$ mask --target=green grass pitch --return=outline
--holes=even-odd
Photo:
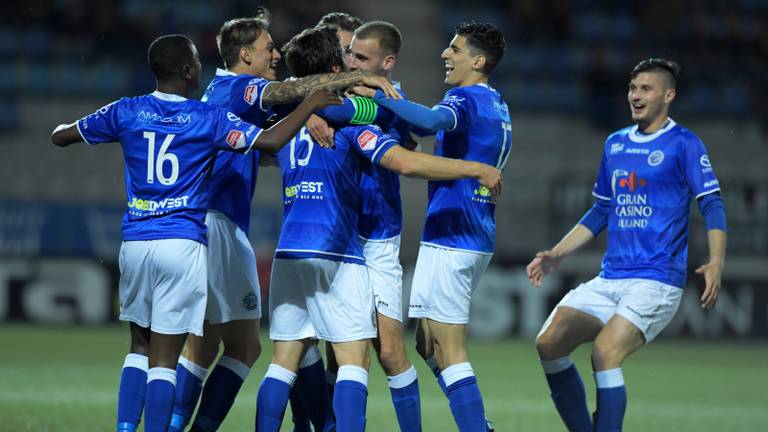
[[[99,328],[37,327],[3,324],[0,329],[0,431],[114,431],[117,388],[122,361],[128,346],[128,328],[120,325]],[[623,368],[629,396],[625,425],[626,431],[750,431],[768,430],[768,342],[709,342],[661,339],[637,352]],[[511,339],[495,342],[475,340],[470,341],[470,355],[477,375],[489,418],[495,422],[497,431],[564,431],[551,402],[532,344],[527,341]],[[410,356],[419,371],[424,431],[456,431],[447,403],[430,372],[411,349]],[[265,350],[239,395],[232,412],[222,426],[221,431],[252,431],[257,387],[271,355],[269,344],[265,342]],[[398,431],[385,379],[374,359],[370,380],[367,417],[369,431]],[[591,409],[594,409],[594,385],[590,376],[588,347],[583,347],[573,355],[587,387]],[[282,430],[291,431],[288,411]]]

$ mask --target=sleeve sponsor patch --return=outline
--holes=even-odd
[[[230,130],[226,137],[226,141],[229,146],[234,149],[240,149],[246,146],[244,133],[242,131],[234,130]]]
[[[257,93],[257,86],[252,84],[246,87],[244,91],[243,97],[246,102],[250,105],[253,105],[256,100]]]
[[[364,151],[369,151],[375,148],[378,140],[378,136],[374,133],[368,130],[366,130],[358,136],[357,141],[360,148]]]

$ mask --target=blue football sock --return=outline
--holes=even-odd
[[[275,432],[279,431],[287,404],[290,390],[296,380],[296,374],[275,364],[271,363],[259,388],[257,399],[256,430],[260,432]]]
[[[470,363],[466,362],[453,365],[443,370],[441,374],[447,386],[447,394],[451,410],[460,432],[470,432],[485,431],[487,426],[486,424],[482,397],[480,393],[476,378],[471,367]]]
[[[188,424],[196,406],[202,390],[202,384],[207,374],[207,369],[190,361],[184,357],[180,357],[176,369],[176,391],[171,422],[168,432],[182,432]]]
[[[397,375],[387,377],[390,389],[391,396],[400,428],[401,432],[416,432],[421,431],[421,423],[420,400],[419,390],[417,376],[415,368],[412,365],[409,369]]]
[[[217,430],[231,408],[242,385],[250,370],[248,366],[237,360],[227,356],[222,356],[213,370],[205,384],[200,403],[191,431],[210,432]]]
[[[551,397],[562,419],[569,431],[574,432],[592,432],[592,423],[586,400],[584,385],[575,366],[567,356],[559,359],[547,361],[541,361],[551,393]]]
[[[320,432],[328,432],[334,429],[335,424],[327,391],[325,371],[320,353],[315,345],[309,349],[300,363],[297,380],[292,393],[297,394],[305,413],[305,417],[310,419],[315,431]],[[294,422],[296,432],[300,431],[298,423]],[[297,413],[294,412],[294,419]]]
[[[147,376],[147,390],[144,415],[145,423],[145,432],[166,432],[170,423],[171,416],[174,402],[176,378],[176,371],[172,369],[159,367],[149,368]]]
[[[368,394],[367,387],[368,374],[366,370],[358,366],[344,365],[339,367],[334,391],[333,408],[336,418],[336,430],[339,432],[361,432],[365,431],[367,398]]]
[[[425,360],[427,365],[435,376],[437,380],[437,382],[441,389],[444,395],[447,395],[447,388],[444,380],[441,374],[441,370],[437,364],[437,359],[433,356]]]
[[[148,359],[145,355],[131,353],[126,356],[121,375],[118,394],[118,402],[117,425],[116,430],[119,432],[134,432],[139,424],[144,406],[147,381]]]
[[[627,396],[622,373],[621,368],[617,368],[594,373],[597,387],[597,408],[595,418],[595,432],[618,432],[622,430],[623,419],[627,403]]]

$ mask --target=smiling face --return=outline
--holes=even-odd
[[[354,37],[351,42],[347,57],[347,63],[349,70],[353,71],[360,70],[382,76],[388,76],[395,63],[395,56],[391,54],[385,54],[376,38],[359,39]]]
[[[276,67],[281,57],[270,35],[267,31],[262,31],[258,38],[252,43],[243,47],[240,52],[241,63],[247,67],[247,73],[262,77],[268,80],[277,80]]]
[[[464,86],[473,84],[478,74],[477,70],[480,59],[480,55],[474,55],[464,36],[456,35],[452,40],[448,48],[444,50],[441,56],[445,63],[446,73],[444,83],[454,86]]]
[[[653,125],[661,125],[666,119],[668,112],[670,103],[674,100],[676,93],[675,89],[671,87],[669,79],[663,74],[665,72],[649,71],[639,73],[629,82],[628,100],[630,107],[633,121],[638,124],[643,131]]]

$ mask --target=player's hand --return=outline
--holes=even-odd
[[[706,309],[710,309],[715,306],[719,295],[719,291],[721,286],[722,264],[721,262],[710,262],[701,266],[695,270],[696,273],[704,275],[705,283],[705,289],[700,299],[702,308]]]
[[[305,124],[310,134],[314,141],[324,148],[334,148],[334,129],[328,126],[328,123],[323,119],[313,113]]]
[[[562,258],[550,250],[538,252],[533,260],[528,265],[526,269],[529,281],[533,286],[538,287],[540,286],[545,276],[548,274],[558,266],[562,260]]]
[[[481,185],[487,189],[494,200],[499,196],[501,192],[503,179],[501,171],[490,165],[479,163],[479,172],[477,179]]]
[[[344,93],[349,97],[360,96],[367,97],[373,99],[375,95],[376,90],[363,86],[354,86],[349,89]]]
[[[400,95],[388,79],[384,77],[368,73],[364,73],[358,83],[363,85],[372,89],[381,89],[387,98],[398,99],[402,98]]]
[[[324,89],[320,89],[315,91],[303,101],[309,104],[315,109],[319,109],[329,105],[339,105],[343,104],[343,99],[334,93]]]

